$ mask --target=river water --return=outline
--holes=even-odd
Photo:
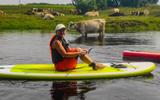
[[[0,100],[160,100],[160,66],[157,62],[157,68],[153,71],[151,75],[134,77],[128,78],[110,79],[90,80],[80,80],[60,81],[56,80],[50,81],[39,81],[17,80],[0,80]],[[68,34],[66,37],[68,41],[70,41],[72,47],[93,48],[90,54],[92,58],[96,61],[101,62],[113,62],[111,63],[119,62],[123,62],[122,55],[123,50],[135,50],[156,51],[160,51],[160,32],[147,32],[145,33],[131,33],[109,34],[105,35],[104,41],[98,41],[95,34],[88,36],[87,40],[83,40],[77,35],[72,35]],[[17,32],[12,31],[8,32],[0,32],[0,65],[32,63],[51,63],[50,55],[49,50],[48,44],[51,37],[51,33],[42,33],[37,31],[33,32]]]

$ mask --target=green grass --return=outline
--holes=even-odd
[[[62,23],[66,25],[71,21],[75,22],[78,21],[82,20],[89,19],[97,18],[98,17],[86,17],[82,15],[76,15],[70,14],[70,10],[72,9],[76,9],[73,6],[69,5],[23,5],[18,6],[14,5],[1,5],[0,8],[2,10],[7,14],[5,15],[0,15],[0,31],[7,30],[46,30],[50,31],[55,29],[54,28],[58,23]],[[106,22],[106,32],[110,33],[129,32],[151,31],[160,31],[160,6],[154,5],[143,8],[120,8],[120,11],[125,13],[128,16],[120,17],[108,17],[108,15],[112,13],[112,9],[108,9],[101,11],[100,10],[100,15],[98,18],[105,18]],[[38,16],[30,15],[23,14],[28,10],[32,8],[50,8],[56,11],[62,12],[66,15],[61,17],[57,16],[56,15],[55,20],[44,20]],[[143,9],[147,9],[150,11],[150,15],[148,16],[131,16],[130,13],[131,11],[140,10],[145,10]]]

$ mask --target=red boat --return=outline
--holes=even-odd
[[[123,54],[123,59],[126,60],[134,60],[149,61],[160,62],[160,52],[152,52],[148,51],[150,52],[146,51],[124,51]]]

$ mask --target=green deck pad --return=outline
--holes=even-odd
[[[16,65],[12,67],[11,72],[16,72],[21,73],[19,72],[30,73],[34,73],[32,74],[36,73],[51,74],[53,73],[54,74],[66,73],[66,72],[65,70],[64,72],[58,71],[56,71],[54,65],[52,64],[18,64],[20,65]],[[95,72],[97,73],[101,73],[106,72],[104,73],[109,72],[119,72],[123,71],[117,68],[109,67],[105,67],[107,68],[97,70],[93,70],[92,67],[89,67],[88,64],[78,64],[76,68],[77,69],[75,69],[68,71],[67,70],[68,73],[77,74],[81,74],[93,72],[97,71]]]

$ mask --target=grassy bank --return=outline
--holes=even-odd
[[[4,5],[6,6],[0,6],[0,10],[2,10],[7,14],[3,15],[0,15],[0,31],[7,30],[32,30],[36,29],[45,30],[53,30],[55,26],[59,23],[62,23],[67,25],[68,22],[73,21],[77,21],[81,20],[97,18],[97,17],[86,17],[82,15],[76,15],[70,14],[70,10],[72,9],[76,9],[72,6],[58,5],[24,5],[16,6],[14,5],[10,6]],[[132,16],[128,13],[130,13],[130,11],[146,9],[146,8],[121,8],[120,9],[121,12],[126,12],[124,13],[128,16],[120,17],[108,17],[108,15],[112,13],[112,9],[108,9],[106,10],[100,11],[100,15],[98,18],[105,18],[106,20],[106,32],[109,33],[128,32],[150,31],[160,31],[160,11],[157,9],[160,9],[160,6],[149,6],[147,9],[150,11],[150,15],[148,16]],[[51,8],[57,11],[61,12],[65,14],[65,16],[56,16],[54,20],[44,20],[38,16],[30,15],[23,14],[28,10],[32,8]]]

